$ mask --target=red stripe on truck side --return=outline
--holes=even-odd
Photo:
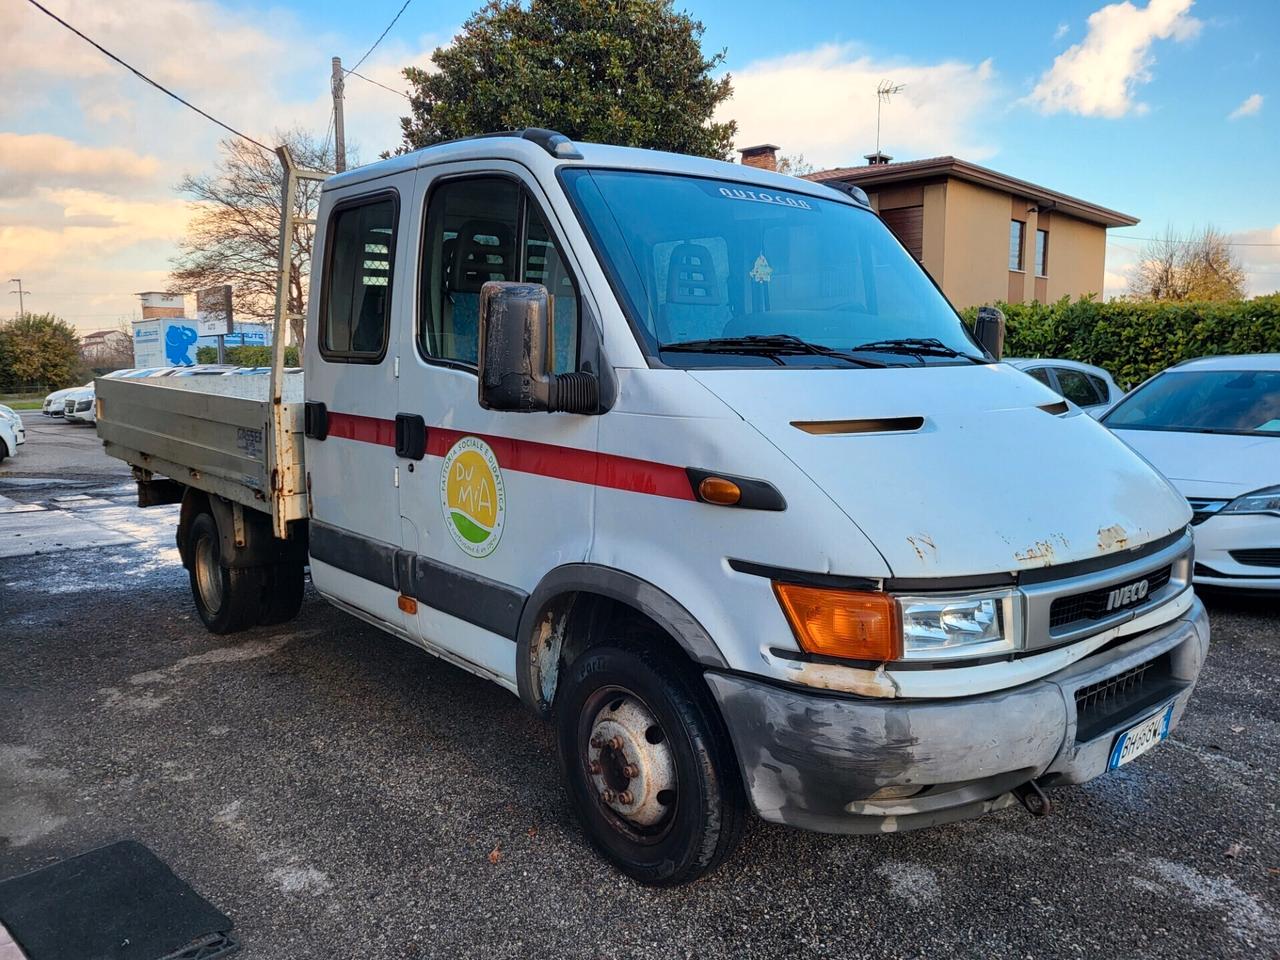
[[[461,437],[473,436],[488,443],[503,469],[608,488],[690,501],[696,500],[687,473],[683,467],[611,454],[514,438],[459,431],[440,427],[427,427],[427,454],[442,458]],[[395,421],[342,413],[330,412],[328,416],[328,436],[395,447]]]

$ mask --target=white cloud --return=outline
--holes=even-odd
[[[1228,116],[1228,120],[1236,120],[1241,118],[1258,114],[1261,110],[1264,99],[1263,95],[1259,93],[1253,93],[1240,103]]]
[[[60,183],[92,188],[143,183],[153,180],[159,170],[159,161],[153,156],[145,156],[123,147],[86,147],[66,138],[47,134],[19,134],[0,131],[0,196],[14,196],[28,193],[36,186]]]
[[[1118,118],[1133,112],[1145,112],[1146,106],[1134,100],[1137,87],[1150,81],[1154,56],[1150,49],[1157,40],[1187,41],[1198,33],[1202,23],[1188,14],[1194,0],[1152,0],[1143,8],[1125,0],[1102,7],[1088,17],[1086,39],[1064,51],[1041,77],[1028,99],[1044,113],[1051,114],[1065,111],[1082,115]]]
[[[1070,27],[1065,21],[1058,24],[1055,30],[1053,39],[1056,41],[1062,39],[1069,31]]]
[[[1229,234],[1229,240],[1237,245],[1233,248],[1246,272],[1246,291],[1250,296],[1280,292],[1280,222],[1273,226],[1239,231]]]
[[[738,120],[738,145],[766,142],[780,144],[782,154],[801,153],[817,167],[859,164],[876,147],[876,84],[887,78],[906,87],[882,108],[881,148],[901,160],[950,153],[981,160],[994,152],[991,142],[977,132],[978,123],[996,96],[995,72],[990,60],[975,64],[953,61],[929,64],[876,60],[847,46],[833,44],[778,58],[753,62],[733,73],[734,96],[719,109],[719,118]]]

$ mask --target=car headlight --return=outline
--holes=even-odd
[[[1239,514],[1269,514],[1280,515],[1280,486],[1274,486],[1255,491],[1240,497],[1230,502],[1218,512],[1222,514],[1234,513]]]
[[[897,596],[877,591],[852,591],[774,582],[775,593],[802,649],[812,654],[876,662],[899,660],[932,660],[976,657],[1014,652],[1023,648],[1020,596],[1015,588],[967,594]]]
[[[1020,597],[1016,590],[1008,589],[975,594],[896,597],[902,614],[903,659],[936,659],[981,656],[1014,652],[1022,647]]]

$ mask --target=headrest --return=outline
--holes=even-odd
[[[680,243],[671,252],[669,260],[666,303],[671,304],[686,304],[719,305],[723,300],[711,253],[705,246],[693,243]]]
[[[479,292],[484,283],[491,280],[510,280],[514,278],[514,246],[511,227],[498,221],[471,220],[464,223],[458,231],[454,244],[450,283],[450,289],[455,292]]]

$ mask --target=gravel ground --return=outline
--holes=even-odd
[[[690,887],[666,891],[639,887],[614,872],[587,847],[556,778],[549,731],[502,690],[364,625],[311,596],[294,623],[221,639],[206,634],[195,617],[172,543],[173,508],[130,509],[125,475],[87,444],[73,485],[40,483],[41,450],[72,427],[36,423],[25,471],[0,470],[0,496],[47,504],[56,496],[85,495],[81,516],[130,532],[139,543],[0,561],[0,879],[122,837],[140,839],[235,921],[247,958],[309,958],[737,956],[1280,957],[1280,706],[1280,619],[1274,603],[1209,599],[1215,639],[1196,696],[1172,740],[1137,762],[1092,784],[1057,790],[1055,815],[1037,821],[1018,808],[926,832],[859,838],[808,834],[754,821],[736,855],[717,873]]]

